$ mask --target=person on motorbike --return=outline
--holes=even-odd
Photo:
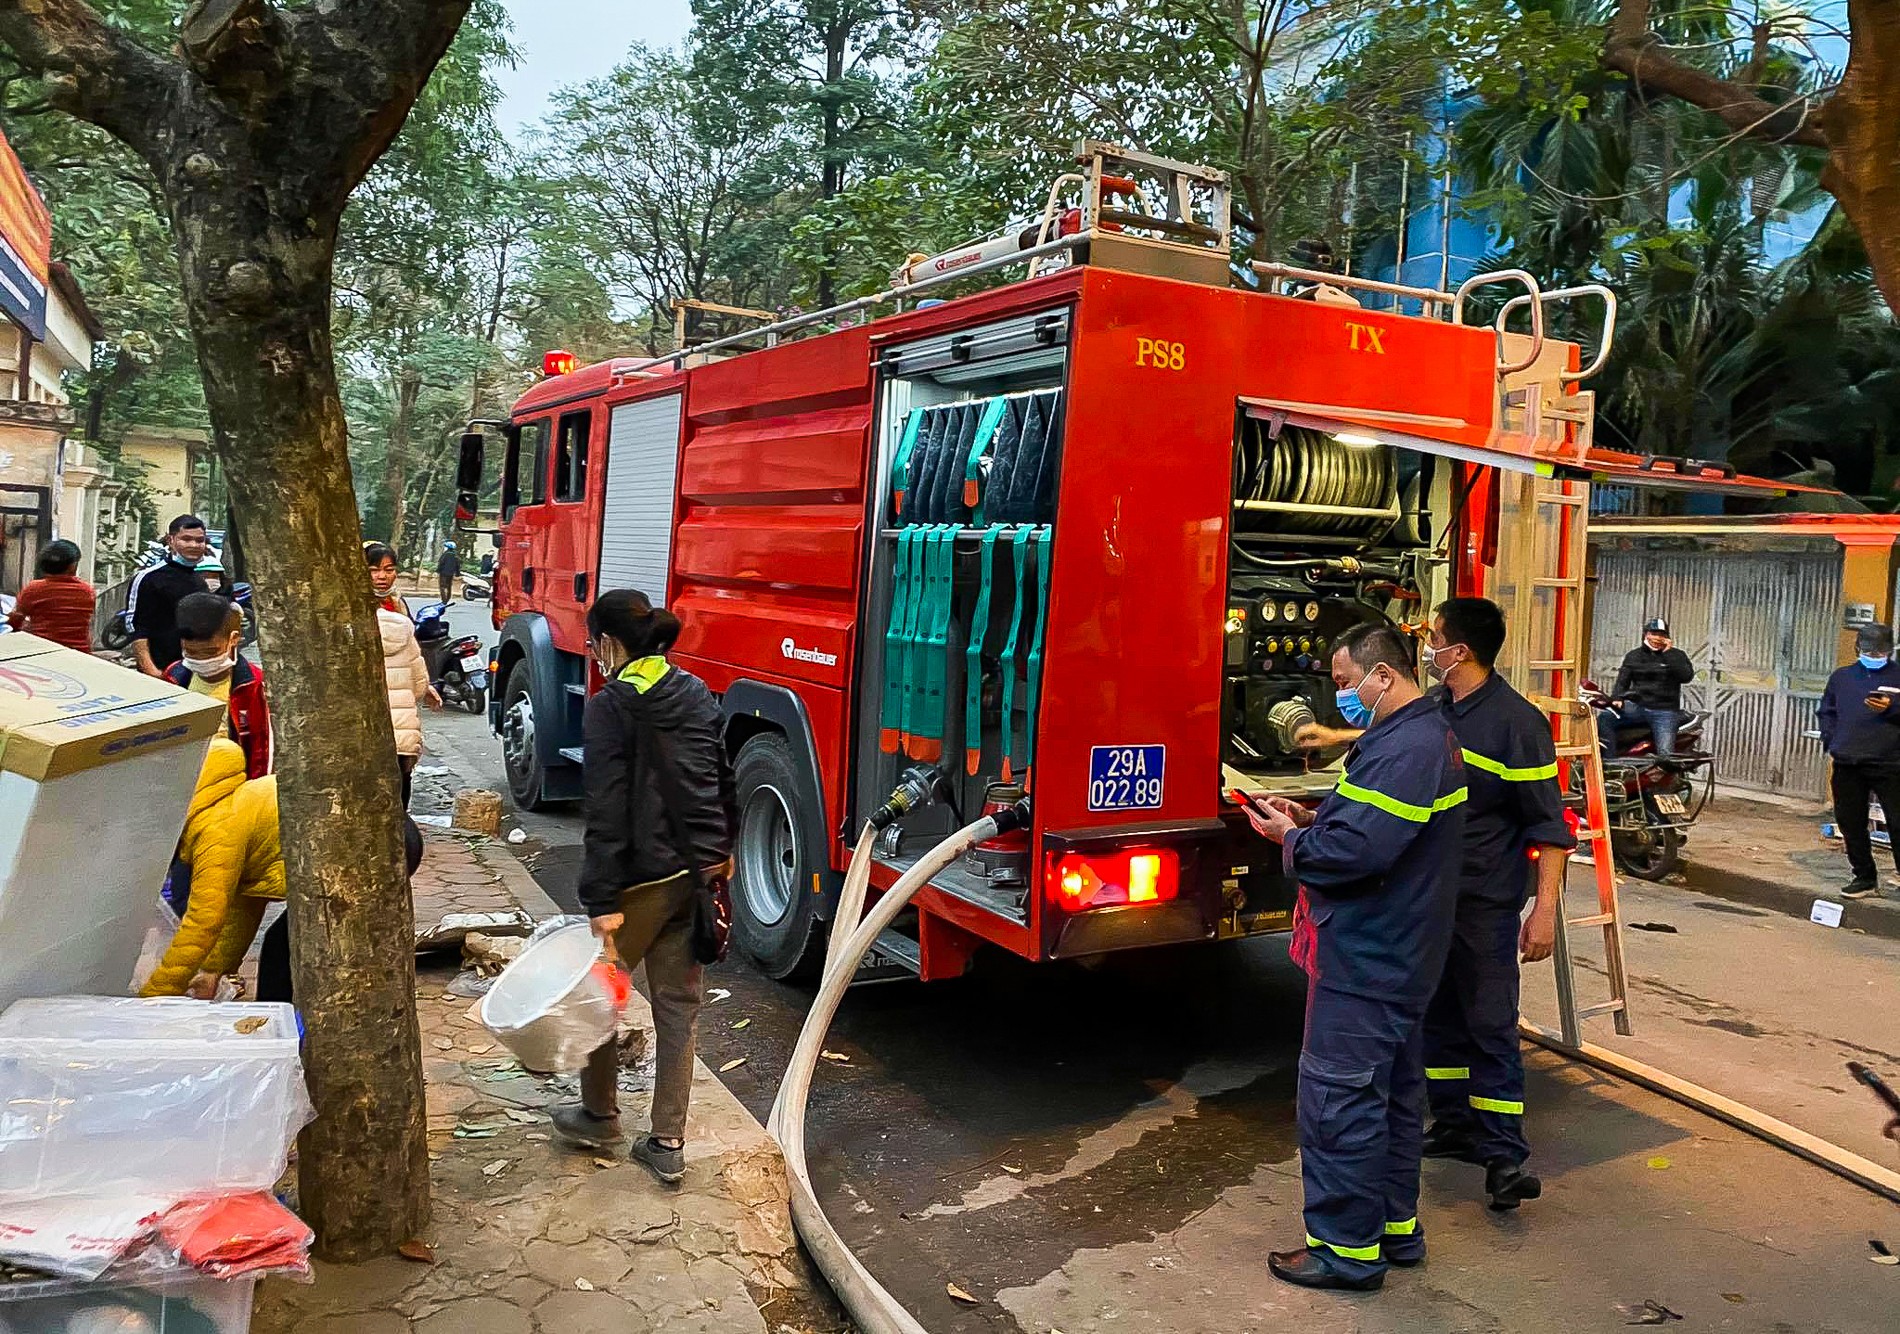
[[[1877,896],[1879,889],[1869,830],[1869,796],[1877,797],[1890,824],[1900,811],[1900,710],[1892,703],[1900,694],[1900,664],[1894,663],[1894,633],[1888,625],[1874,623],[1859,627],[1856,638],[1857,660],[1832,672],[1816,713],[1824,747],[1832,762],[1832,790],[1836,816],[1853,879],[1840,892],[1842,898],[1859,899]],[[1900,843],[1891,849],[1900,871]]]
[[[1648,725],[1659,757],[1673,756],[1678,728],[1682,720],[1681,687],[1695,679],[1695,668],[1686,653],[1674,647],[1666,618],[1657,615],[1644,624],[1642,643],[1625,655],[1612,689],[1610,708],[1597,713],[1597,724],[1605,755],[1615,755],[1617,727]]]

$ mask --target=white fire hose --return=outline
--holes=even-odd
[[[805,1119],[811,1082],[829,1027],[863,957],[919,888],[973,846],[1019,826],[1025,815],[1019,807],[980,819],[949,836],[908,869],[846,938],[839,932],[857,919],[866,894],[877,828],[868,823],[857,844],[834,921],[824,975],[793,1052],[767,1125],[787,1161],[794,1228],[862,1334],[927,1334],[924,1328],[869,1272],[845,1244],[819,1204],[810,1180],[805,1153]]]

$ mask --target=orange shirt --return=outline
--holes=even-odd
[[[24,631],[83,653],[90,653],[92,648],[92,622],[97,601],[92,587],[74,575],[51,575],[29,582],[18,596],[15,609],[7,619],[14,629]]]

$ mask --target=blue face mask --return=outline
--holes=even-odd
[[[1871,671],[1878,671],[1889,663],[1889,656],[1873,656],[1862,654],[1858,660],[1863,667]]]
[[[1364,729],[1370,726],[1375,716],[1376,703],[1369,706],[1359,693],[1365,682],[1363,677],[1361,683],[1356,687],[1336,690],[1336,705],[1346,723],[1355,729]],[[1381,690],[1379,698],[1382,699],[1385,692]]]
[[[171,558],[172,561],[188,568],[196,569],[197,561],[186,558],[176,553],[172,553]]]

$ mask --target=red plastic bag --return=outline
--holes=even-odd
[[[159,1224],[160,1235],[191,1268],[221,1279],[265,1273],[309,1278],[308,1251],[315,1234],[302,1220],[265,1191],[244,1194],[204,1197],[185,1201],[166,1214]]]

